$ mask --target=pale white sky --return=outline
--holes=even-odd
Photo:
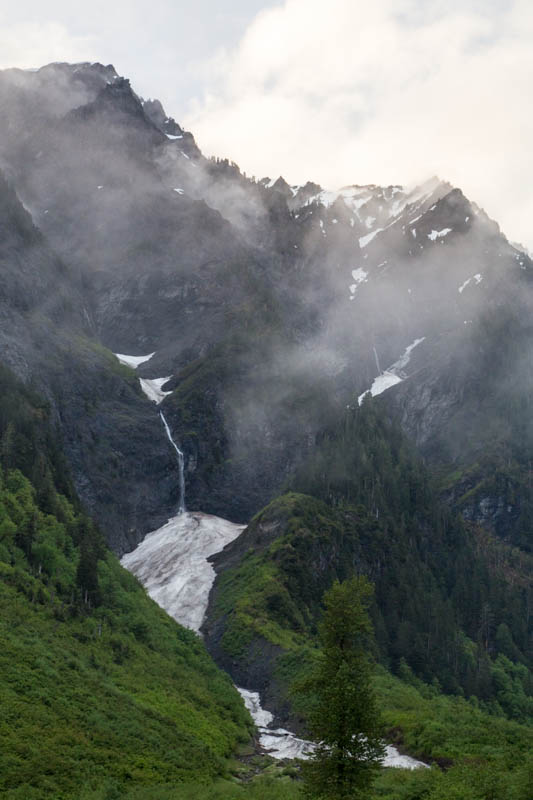
[[[459,186],[498,220],[509,237],[533,248],[533,156],[533,113],[530,99],[533,81],[533,5],[530,0],[373,0],[198,0],[191,2],[164,0],[94,0],[84,5],[65,0],[0,0],[0,66],[35,67],[54,60],[97,60],[114,65],[144,97],[160,97],[169,113],[193,132],[205,153],[233,158],[248,174],[275,177],[282,173],[292,183],[316,180],[331,189],[352,182],[408,183],[436,174]]]

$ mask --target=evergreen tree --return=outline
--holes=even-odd
[[[89,518],[81,516],[77,524],[77,528],[74,534],[75,541],[79,543],[80,556],[76,574],[76,582],[81,591],[84,602],[97,606],[100,601],[100,597],[98,577],[98,562],[104,555],[104,548],[101,536]]]
[[[321,648],[320,660],[314,674],[307,683],[317,699],[310,717],[309,728],[311,738],[318,743],[313,757],[304,767],[307,794],[311,797],[341,799],[367,797],[369,788],[383,755],[379,717],[372,687],[372,662],[370,653],[372,645],[372,628],[368,613],[368,607],[374,589],[365,577],[357,577],[341,583],[337,580],[324,596],[325,611],[319,629]]]

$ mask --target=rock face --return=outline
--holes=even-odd
[[[176,494],[174,462],[167,443],[160,434],[161,423],[153,407],[141,392],[135,375],[94,339],[94,327],[81,281],[54,252],[4,179],[0,178],[0,211],[2,218],[0,233],[0,267],[2,274],[2,290],[0,300],[0,349],[2,362],[46,397],[51,405],[52,418],[65,448],[79,496],[101,525],[110,544],[118,551],[129,549],[144,533],[150,519],[156,527],[173,512]]]
[[[486,452],[494,437],[508,449],[509,469],[524,462],[531,432],[506,426],[508,404],[524,403],[529,391],[531,260],[506,240],[495,224],[457,189],[435,178],[411,191],[398,186],[350,186],[330,193],[313,183],[291,188],[283,179],[251,181],[227,160],[205,160],[190,135],[166,114],[158,100],[142,100],[110,64],[53,64],[34,72],[7,70],[0,73],[0,163],[9,184],[0,186],[6,209],[1,225],[2,269],[2,359],[26,381],[37,381],[52,402],[79,495],[100,521],[109,542],[121,554],[171,516],[177,504],[175,466],[155,408],[142,393],[137,380],[171,376],[163,406],[173,434],[185,451],[188,506],[244,523],[281,489],[312,449],[323,427],[383,376],[383,400],[427,459],[448,476],[443,482],[443,494],[459,504],[467,516],[511,537],[527,510],[524,498],[511,498],[521,480],[510,474],[496,486],[487,484]],[[137,355],[156,353],[134,373],[117,364],[108,351]],[[458,486],[448,477],[459,470]]]

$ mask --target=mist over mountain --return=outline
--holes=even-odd
[[[533,261],[460,189],[435,176],[416,187],[358,185],[356,175],[335,191],[313,183],[290,187],[282,176],[250,177],[225,158],[207,158],[157,99],[142,99],[112,65],[82,63],[0,71],[0,363],[47,401],[50,421],[82,507],[96,521],[109,548],[122,557],[177,513],[181,502],[179,468],[183,470],[186,509],[248,526],[213,561],[218,574],[202,621],[207,648],[240,686],[265,693],[278,720],[299,726],[306,712],[292,706],[288,686],[298,660],[306,664],[324,590],[334,581],[363,571],[377,584],[374,620],[380,663],[398,674],[406,670],[451,694],[478,698],[523,723],[533,718],[531,590],[533,414]],[[515,678],[522,704],[513,704],[490,672],[500,655],[526,671]],[[154,574],[159,578],[160,555],[154,551]]]
[[[494,314],[527,327],[531,263],[461,191],[436,178],[415,189],[355,185],[330,193],[313,184],[291,188],[282,179],[257,181],[241,174],[235,163],[203,158],[190,135],[166,115],[159,102],[142,100],[112,66],[53,64],[34,72],[7,69],[0,77],[0,92],[4,113],[0,133],[2,170],[49,246],[66,266],[66,280],[50,279],[54,292],[67,293],[90,338],[117,353],[157,353],[138,373],[144,377],[171,376],[168,414],[186,453],[189,503],[243,522],[276,494],[315,439],[328,409],[350,405],[417,340],[385,396],[401,413],[403,426],[427,454],[451,464],[465,455],[461,428],[442,443],[442,428],[457,412],[458,401],[472,384],[494,378],[483,327]],[[74,472],[84,495],[98,514],[94,471],[79,466]],[[521,364],[506,363],[507,379],[514,386],[525,378]],[[129,540],[140,540],[147,525],[140,520]],[[194,397],[200,384],[206,408],[200,413]],[[312,403],[316,392],[324,393],[327,407]],[[6,362],[16,362],[13,348],[5,348]],[[466,413],[478,414],[481,398]],[[146,407],[147,432],[154,415]],[[168,509],[173,500],[158,496]]]

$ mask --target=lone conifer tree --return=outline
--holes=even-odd
[[[325,610],[319,631],[322,650],[316,671],[308,683],[316,698],[316,704],[310,718],[309,727],[311,737],[317,744],[313,758],[304,766],[304,773],[307,793],[309,797],[344,799],[366,798],[384,751],[380,733],[380,723],[371,682],[372,662],[370,651],[372,628],[367,609],[374,589],[365,577],[357,577],[342,583],[336,581],[324,596]]]

